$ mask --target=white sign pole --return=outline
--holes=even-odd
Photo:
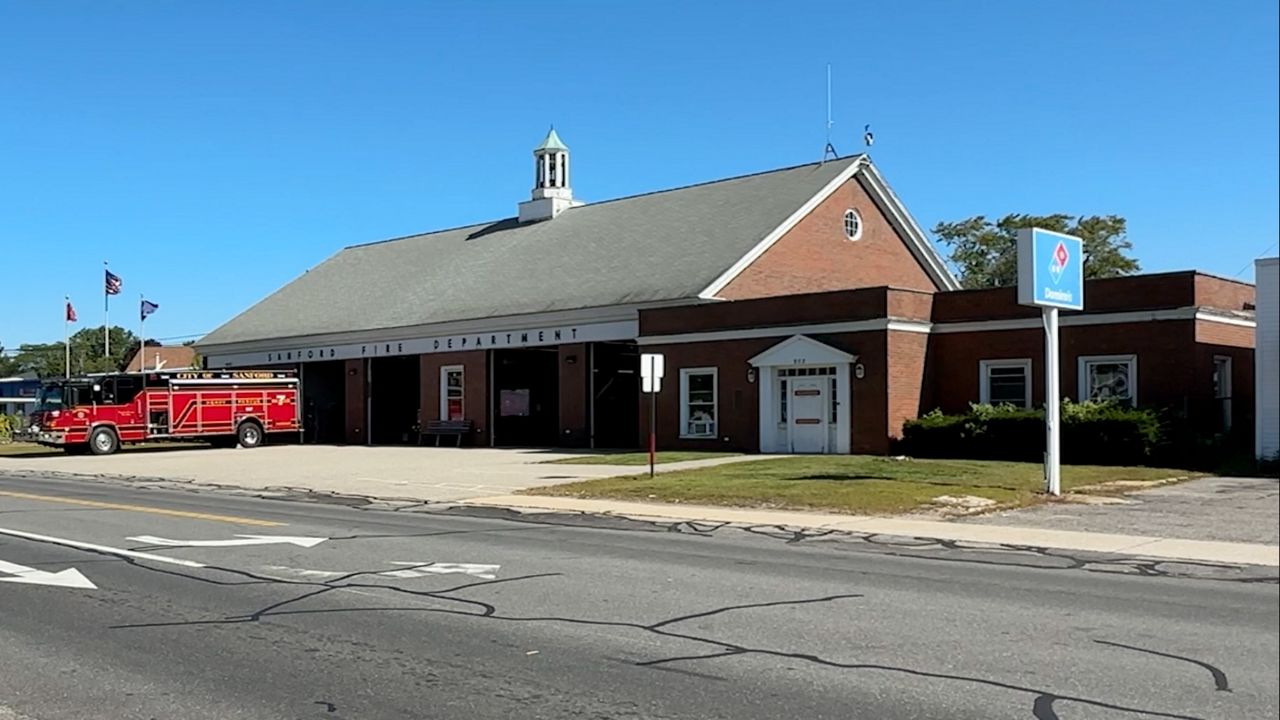
[[[656,448],[656,396],[661,388],[661,383],[665,370],[665,356],[660,353],[642,353],[641,360],[642,392],[648,393],[650,398],[650,413],[649,442],[648,453],[650,477],[654,476],[655,472]]]
[[[1058,323],[1058,308],[1054,307],[1042,307],[1046,344],[1045,348],[1046,388],[1045,409],[1046,431],[1046,448],[1044,468],[1046,492],[1054,496],[1060,496],[1060,480],[1061,460],[1060,456],[1061,438],[1060,406],[1061,394],[1059,386],[1060,382]]]
[[[1044,455],[1045,491],[1056,497],[1061,494],[1061,406],[1059,332],[1059,309],[1084,310],[1083,242],[1080,238],[1037,228],[1019,229],[1017,237],[1018,304],[1041,307],[1045,334],[1045,411],[1046,443]]]
[[[655,475],[656,443],[656,392],[650,392],[650,418],[649,441],[648,457],[649,461],[649,474],[652,479]]]

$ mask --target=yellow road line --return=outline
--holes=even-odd
[[[215,521],[237,524],[270,527],[285,526],[287,523],[240,517],[169,509],[138,505],[113,503],[74,498],[33,494],[0,490],[0,496],[21,499],[68,504],[102,509],[140,512],[192,519]]]

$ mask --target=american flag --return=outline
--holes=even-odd
[[[77,314],[68,298],[65,305],[65,322],[70,323],[77,322]]]
[[[109,270],[105,270],[105,283],[104,287],[106,295],[116,295],[120,293],[122,286],[122,279],[118,276],[114,274]]]

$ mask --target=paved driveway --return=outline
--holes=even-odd
[[[544,461],[574,456],[570,453],[533,450],[470,448],[326,446],[270,446],[252,449],[203,449],[125,452],[110,456],[0,457],[0,474],[7,471],[68,473],[158,478],[259,489],[292,487],[354,495],[421,500],[445,501],[504,494],[529,487],[637,472],[635,467],[551,464]]]
[[[965,519],[961,522],[1094,532],[1101,532],[1213,541],[1280,544],[1280,482],[1274,479],[1226,478],[1206,478],[1135,493],[1126,497],[1124,504],[1106,505],[1085,505],[1057,503]]]

